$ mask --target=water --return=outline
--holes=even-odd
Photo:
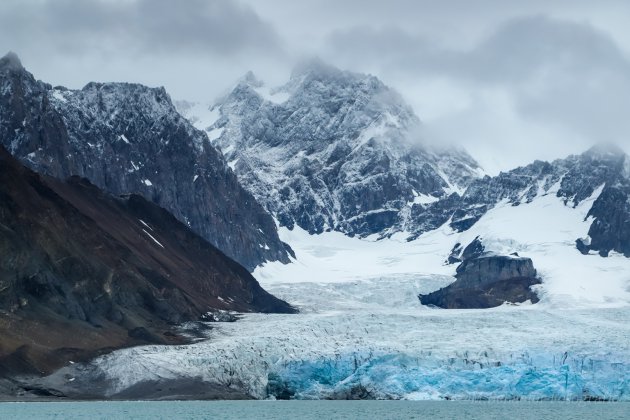
[[[600,419],[630,419],[630,403],[578,402],[483,402],[461,401],[196,401],[142,402],[76,402],[0,403],[0,419],[18,420],[23,418],[31,420],[42,419],[230,419],[377,419],[507,419]]]

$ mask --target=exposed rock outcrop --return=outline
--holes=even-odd
[[[456,281],[444,288],[426,295],[420,295],[419,298],[422,304],[435,306],[448,309],[461,309],[488,308],[498,306],[506,302],[521,303],[530,300],[533,304],[539,301],[538,297],[535,292],[531,290],[531,286],[540,283],[531,259],[519,257],[514,255],[495,255],[486,253],[465,259],[457,268]]]
[[[592,250],[596,251],[602,256],[607,257],[611,251],[616,251],[630,258],[630,181],[626,179],[625,182],[619,181],[605,187],[598,199],[588,213],[588,217],[594,218],[588,233],[588,240],[578,239],[578,249],[585,254]]]

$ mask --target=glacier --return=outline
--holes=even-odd
[[[144,381],[182,378],[196,378],[241,390],[255,398],[290,398],[304,399],[333,398],[426,399],[556,399],[581,400],[585,398],[619,400],[630,400],[630,356],[627,344],[629,311],[627,307],[566,310],[534,305],[504,306],[489,310],[442,310],[418,307],[415,291],[431,290],[449,279],[395,276],[349,283],[280,285],[270,290],[278,296],[300,302],[301,314],[295,316],[250,314],[233,323],[214,323],[208,339],[185,347],[148,346],[117,351],[95,361],[93,369],[112,383],[111,395]]]
[[[336,231],[313,236],[300,229],[280,228],[281,238],[293,247],[297,259],[291,264],[267,263],[253,273],[268,291],[300,308],[300,315],[245,314],[236,322],[214,322],[206,340],[183,346],[147,346],[120,350],[96,359],[85,368],[85,376],[105,379],[110,397],[140,382],[184,378],[197,378],[240,391],[254,398],[319,399],[323,398],[434,399],[630,400],[630,259],[619,256],[582,255],[575,249],[574,238],[585,236],[589,226],[588,210],[601,188],[574,208],[553,194],[543,194],[518,207],[504,202],[486,213],[470,230],[459,234],[447,224],[410,242],[396,236],[383,240],[350,238]],[[455,266],[444,264],[453,245],[483,233],[486,245],[502,252],[514,250],[533,259],[542,276],[539,304],[505,304],[496,308],[480,310],[445,310],[422,306],[416,295],[433,291],[452,283]]]

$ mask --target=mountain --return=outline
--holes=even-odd
[[[376,234],[383,238],[401,230],[417,234],[439,226],[441,221],[428,222],[414,217],[417,207],[443,199],[462,191],[481,174],[480,166],[463,150],[431,148],[418,140],[420,120],[398,94],[373,76],[342,71],[318,61],[311,61],[297,67],[286,85],[270,90],[250,72],[224,97],[204,112],[203,107],[182,103],[179,110],[201,129],[205,129],[210,140],[219,147],[243,184],[277,220],[281,226],[299,226],[312,234],[332,230],[363,237]]]
[[[90,83],[80,90],[53,87],[34,78],[22,65],[15,54],[10,53],[0,60],[0,142],[15,156],[25,164],[38,172],[62,179],[75,175],[89,179],[93,184],[113,194],[139,193],[167,210],[229,256],[251,270],[264,261],[289,261],[290,249],[279,240],[274,222],[252,195],[243,188],[221,154],[207,140],[206,136],[178,114],[164,89],[126,83]]]
[[[0,353],[0,374],[29,372],[36,373],[47,372],[69,360],[85,359],[107,349],[145,343],[181,343],[184,339],[172,331],[175,324],[197,320],[209,312],[220,310],[275,312],[292,313],[293,309],[288,304],[265,292],[247,270],[215,248],[163,209],[135,194],[117,197],[105,193],[84,179],[74,177],[65,182],[39,175],[24,167],[0,145],[0,309],[2,313]]]
[[[630,257],[630,157],[617,147],[606,145],[598,145],[581,154],[550,162],[537,161],[527,166],[504,172],[495,177],[487,177],[473,181],[461,198],[455,201],[449,212],[451,216],[449,225],[458,232],[466,231],[491,209],[503,202],[513,206],[526,205],[538,197],[549,195],[554,195],[562,200],[566,206],[574,208],[593,196],[594,201],[585,219],[592,221],[588,234],[583,238],[574,238],[579,250],[586,254],[590,251],[596,251],[603,256],[608,256],[612,250]],[[543,212],[540,217],[546,217]],[[504,232],[508,237],[510,232]]]
[[[552,162],[536,162],[492,177],[484,175],[465,151],[436,149],[415,141],[419,120],[397,95],[373,77],[337,70],[316,61],[298,67],[287,85],[269,90],[250,73],[212,107],[179,102],[179,111],[205,131],[205,138],[220,149],[242,183],[280,223],[279,237],[296,249],[297,262],[288,265],[277,261],[257,266],[253,275],[269,291],[300,306],[300,315],[247,314],[239,322],[223,324],[204,340],[187,345],[126,348],[81,363],[69,364],[37,382],[39,388],[76,398],[295,398],[610,400],[629,400],[630,390],[628,381],[630,296],[629,209],[630,158],[616,147],[602,146]],[[149,305],[161,318],[152,325],[116,324],[119,318],[95,312],[96,331],[118,327],[123,344],[178,339],[164,333],[169,322],[180,322],[190,315],[178,313],[182,300],[196,310],[200,296],[188,292],[190,285],[179,276],[168,277],[180,259],[191,258],[185,266],[209,259],[186,248],[177,258],[162,254],[190,242],[170,236],[177,228],[148,215],[161,210],[135,195],[99,200],[94,186],[76,177],[66,184],[44,178],[47,187],[90,219],[63,241],[91,256],[105,242],[72,244],[90,239],[93,222],[157,275],[146,275],[153,286],[137,278],[128,292],[154,287],[160,300]],[[241,310],[292,310],[268,296],[261,302],[217,287],[206,304],[226,310],[241,304]],[[24,224],[53,230],[78,222],[50,223],[39,213]],[[183,291],[164,302],[161,294],[166,280],[176,281]],[[15,312],[32,306],[41,289],[30,287]],[[59,253],[43,259],[49,272],[65,261]],[[33,352],[16,348],[9,358],[13,367]],[[10,261],[25,261],[11,254],[13,239],[1,249]],[[125,299],[114,304],[141,313],[132,319],[143,319],[143,306],[124,307]],[[425,304],[451,308],[489,308],[482,310],[437,310]],[[47,353],[46,360],[69,353],[71,349]],[[89,317],[72,325],[93,325]],[[104,298],[83,302],[88,309]],[[133,265],[121,275],[142,271]],[[1,337],[11,337],[18,329],[8,329]],[[41,187],[39,195],[54,196]],[[34,208],[49,208],[37,201]]]
[[[617,147],[600,145],[582,154],[550,162],[539,161],[492,177],[486,175],[466,152],[451,148],[440,149],[423,143],[419,137],[420,120],[398,94],[373,76],[342,71],[316,60],[304,63],[295,69],[288,84],[270,90],[250,72],[242,78],[230,92],[209,107],[191,103],[178,103],[179,111],[207,134],[212,143],[219,147],[243,184],[277,220],[281,226],[291,228],[298,226],[312,234],[333,230],[352,236],[365,237],[376,233],[380,239],[401,231],[410,241],[445,224],[460,232],[466,231],[491,209],[505,201],[515,206],[530,202],[537,196],[555,194],[573,208],[602,188],[587,218],[593,221],[587,237],[576,239],[576,245],[583,252],[595,251],[606,257],[612,250],[630,256],[630,205],[627,199],[630,191],[630,158]]]

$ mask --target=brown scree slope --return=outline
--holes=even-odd
[[[180,322],[199,319],[206,312],[218,309],[246,312],[296,312],[290,305],[264,291],[249,272],[189,229],[165,210],[137,195],[114,197],[103,192],[84,179],[72,178],[64,182],[37,174],[21,165],[4,148],[0,148],[0,377],[21,373],[47,374],[70,360],[84,360],[102,352],[125,346],[149,343],[181,343],[183,338],[172,332],[173,326]]]

